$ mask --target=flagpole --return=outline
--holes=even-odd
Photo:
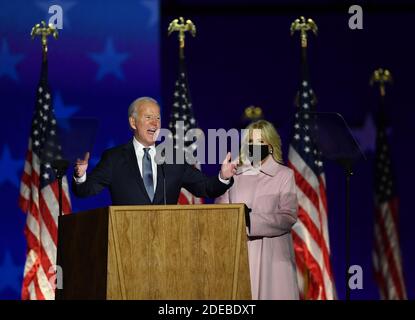
[[[185,40],[185,36],[188,31],[194,38],[196,35],[196,25],[190,20],[188,19],[185,21],[184,17],[180,17],[171,21],[168,28],[168,37],[174,32],[178,32],[179,48],[179,73],[187,74],[186,69],[184,56]],[[186,85],[188,88],[187,76],[185,80],[186,81]]]
[[[393,80],[392,75],[390,71],[386,69],[379,68],[374,71],[370,80],[370,85],[373,86],[377,84],[379,85],[380,103],[380,111],[381,115],[384,111],[384,108],[386,92],[386,85],[387,83],[392,84]]]
[[[58,38],[58,32],[57,30],[52,24],[46,25],[45,21],[41,21],[41,23],[36,25],[32,28],[31,33],[32,40],[37,36],[41,37],[42,49],[42,58],[45,63],[47,61],[48,45],[47,47],[48,41],[48,36],[51,35],[56,39]]]
[[[176,135],[177,129],[180,128],[185,132],[191,129],[197,129],[197,123],[193,113],[192,102],[190,93],[184,54],[186,32],[190,33],[194,38],[196,35],[196,25],[190,20],[186,20],[182,17],[172,20],[168,27],[168,35],[170,35],[174,32],[178,32],[179,48],[179,67],[177,79],[175,83],[173,103],[172,109],[170,117],[169,128],[173,133],[172,137],[176,155],[185,153],[186,148],[190,146],[192,142],[181,135]],[[198,198],[189,193],[186,189],[182,188],[179,195],[178,204],[195,204],[204,202],[203,198]],[[196,162],[195,167],[200,170],[200,164]]]
[[[60,219],[63,213],[63,200],[64,196],[63,194],[62,179],[64,176],[69,165],[67,160],[62,159],[60,152],[57,154],[48,152],[44,145],[38,150],[38,156],[40,163],[40,167],[47,167],[52,168],[55,174],[55,181],[49,180],[53,182],[57,182],[58,186],[58,203],[59,209],[57,223],[57,237],[58,241],[57,246],[59,246],[60,228],[59,229]],[[46,100],[50,99],[49,91],[47,81],[47,75],[48,71],[47,67],[48,61],[48,37],[51,36],[57,39],[58,37],[58,32],[52,24],[47,25],[43,20],[41,23],[36,24],[32,29],[30,34],[32,38],[32,40],[37,37],[41,38],[42,50],[42,62],[39,95],[43,92],[41,89],[46,90],[45,98]],[[55,268],[56,280],[58,280],[57,267],[62,257],[56,256],[56,261],[49,261]],[[46,104],[43,106],[45,110],[49,110],[54,119],[53,110]],[[53,287],[55,300],[57,295],[59,292],[57,286]],[[44,179],[50,179],[48,174],[45,173]],[[49,141],[51,146],[54,146],[53,141]],[[55,213],[51,211],[53,219]],[[44,272],[50,272],[50,270],[44,270]],[[41,98],[39,102],[40,104],[42,102]],[[55,282],[55,285],[60,283]],[[40,189],[43,186],[39,186]]]
[[[178,32],[179,46],[179,56],[182,61],[184,58],[185,36],[185,32],[189,32],[194,38],[196,34],[196,27],[192,21],[191,20],[187,20],[185,21],[183,17],[179,17],[178,19],[174,19],[169,25],[168,30],[168,35],[172,34],[174,32]]]
[[[40,37],[42,45],[42,60],[41,79],[46,85],[47,81],[48,43],[48,36],[53,36],[56,40],[58,36],[58,32],[52,24],[46,25],[45,21],[41,21],[41,23],[34,26],[31,31],[31,36],[33,40],[36,37]],[[63,193],[62,180],[66,173],[69,163],[68,161],[58,156],[50,162],[50,164],[55,173],[55,176],[58,183],[58,203],[59,209],[57,223],[57,240],[58,238],[57,249],[59,246],[60,240],[60,231],[59,233],[60,219],[63,214]],[[62,261],[62,256],[57,254],[56,254],[56,258],[55,265],[59,267],[59,262]],[[60,291],[58,287],[55,287],[55,301],[59,295]],[[42,155],[40,155],[40,161],[42,161]],[[55,270],[57,277],[57,268]]]
[[[292,23],[290,28],[291,36],[297,31],[300,33],[301,61],[301,79],[309,82],[309,73],[307,59],[308,37],[307,31],[311,31],[316,36],[318,32],[318,28],[316,24],[311,18],[306,19],[303,15]],[[310,284],[310,274],[309,269],[306,268],[303,276],[305,284],[304,285],[304,295],[303,299],[307,300],[309,298],[308,294],[308,288]],[[346,221],[350,220],[349,219],[349,200],[350,202],[349,191],[346,194]],[[312,92],[310,111],[313,111],[315,105],[317,101],[316,96]],[[350,175],[346,173],[346,180],[347,186],[346,190],[349,190],[350,180],[349,181]],[[297,94],[296,103],[297,107],[300,107],[300,98]],[[347,227],[346,235],[350,234],[349,233],[349,227]],[[346,256],[348,257],[348,251],[350,250],[346,249]],[[349,241],[347,238],[346,242],[348,245]],[[351,224],[346,223],[347,226]],[[348,258],[345,259],[348,261]]]
[[[393,84],[393,80],[391,72],[386,69],[379,68],[374,71],[370,80],[370,86],[379,85],[380,102],[376,122],[376,145],[375,160],[376,164],[374,173],[375,191],[374,189],[375,210],[374,221],[375,225],[374,230],[374,246],[372,261],[376,278],[376,282],[380,290],[382,299],[407,299],[404,276],[402,268],[401,253],[399,241],[398,214],[398,209],[396,189],[394,175],[391,160],[391,153],[386,132],[387,125],[386,120],[386,84]],[[391,231],[383,238],[377,236],[376,231],[380,228],[385,228]],[[382,262],[391,252],[395,259],[385,267]],[[381,247],[389,248],[391,250],[375,250]],[[390,209],[383,212],[382,207],[386,206]],[[390,285],[386,285],[390,279],[392,280]]]
[[[350,202],[350,181],[353,174],[352,167],[352,161],[349,159],[341,159],[340,163],[344,169],[346,190],[345,195],[345,286],[346,300],[350,300],[351,290],[349,284],[349,274],[350,260],[351,225]],[[301,47],[302,71],[303,79],[308,79],[308,70],[306,48],[307,50],[307,31],[311,31],[315,34],[317,34],[318,27],[312,19],[305,19],[303,16],[293,22],[291,26],[291,35],[296,31],[300,32]]]
[[[46,25],[45,21],[41,21],[41,23],[34,26],[31,31],[31,36],[33,40],[37,36],[41,37],[42,49],[42,63],[47,63],[48,43],[48,36],[52,35],[56,40],[58,37],[58,32],[56,28],[52,24]],[[55,171],[56,177],[58,181],[58,189],[59,217],[63,216],[62,203],[62,180],[66,172],[69,165],[69,161],[62,159],[56,159],[52,161],[51,166]],[[48,76],[42,72],[42,77]]]
[[[306,19],[302,16],[295,20],[291,25],[290,32],[291,30],[291,37],[296,31],[300,31],[301,53],[301,57],[302,77],[308,79],[307,51],[308,43],[308,39],[307,32],[312,31],[317,36],[318,28],[315,22],[311,19]]]

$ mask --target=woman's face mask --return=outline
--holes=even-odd
[[[266,144],[254,144],[250,143],[249,145],[248,143],[248,150],[250,159],[255,163],[257,163],[265,159],[269,154],[269,146]]]

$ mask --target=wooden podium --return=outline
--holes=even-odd
[[[62,267],[63,277],[63,289],[57,290],[56,299],[231,299],[251,299],[245,216],[247,208],[242,204],[230,204],[228,205],[177,205],[155,206],[112,206],[60,217],[59,225],[58,265]]]

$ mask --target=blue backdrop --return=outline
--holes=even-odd
[[[161,31],[165,31],[170,20],[180,15],[193,20],[199,32],[195,39],[188,37],[186,52],[189,79],[196,119],[204,130],[211,128],[231,128],[239,125],[244,108],[252,104],[263,108],[266,117],[277,126],[282,137],[285,160],[292,130],[295,109],[294,98],[299,87],[300,67],[300,43],[298,34],[294,37],[290,37],[290,24],[301,15],[313,18],[319,28],[318,36],[309,36],[308,58],[310,70],[311,84],[318,98],[317,110],[339,112],[343,115],[366,153],[367,161],[362,161],[356,165],[351,182],[351,263],[363,267],[363,290],[353,290],[351,299],[380,299],[373,277],[371,258],[373,238],[373,183],[375,130],[372,118],[378,107],[378,91],[369,87],[369,79],[375,69],[381,67],[390,69],[395,79],[393,87],[387,89],[389,134],[400,202],[400,233],[404,274],[409,298],[414,299],[415,278],[411,271],[415,269],[413,226],[415,222],[411,201],[413,194],[412,183],[414,175],[412,171],[412,124],[415,114],[413,99],[413,84],[415,44],[408,39],[415,16],[415,7],[410,5],[398,5],[396,1],[379,1],[370,6],[363,2],[363,30],[350,30],[348,24],[350,16],[345,2],[290,0],[227,1],[211,0],[179,0],[165,2],[162,8]],[[342,169],[335,164],[326,161],[325,166],[327,182],[329,225],[333,267],[339,298],[344,299],[345,295],[344,275],[345,271],[345,182]],[[171,105],[172,97],[171,90],[176,74],[177,55],[171,53],[177,50],[177,39],[162,37],[162,95],[167,106]],[[204,171],[215,174],[219,166],[204,166]]]
[[[397,8],[384,1],[381,7],[364,9],[364,30],[348,29],[348,6],[330,6],[321,0],[315,6],[298,1],[192,1],[188,0],[159,2],[150,0],[122,1],[26,1],[0,2],[0,102],[4,116],[0,131],[0,195],[1,199],[0,222],[0,298],[19,299],[25,252],[25,240],[23,234],[25,216],[17,207],[19,181],[23,167],[40,68],[41,52],[39,40],[33,43],[28,35],[32,26],[48,16],[47,10],[51,4],[60,4],[64,11],[64,26],[58,41],[50,40],[49,67],[49,81],[54,99],[54,106],[58,117],[93,117],[99,119],[99,128],[91,162],[94,166],[104,148],[125,142],[130,136],[127,121],[127,107],[134,98],[144,95],[152,96],[161,101],[163,124],[167,126],[178,62],[177,37],[167,38],[166,30],[169,22],[180,15],[193,20],[198,30],[197,38],[186,40],[187,67],[195,115],[201,129],[237,127],[244,108],[252,104],[262,107],[267,118],[275,123],[281,133],[285,152],[289,142],[294,111],[293,100],[299,84],[299,39],[288,36],[291,22],[300,15],[312,17],[319,26],[319,35],[310,39],[309,56],[311,83],[318,98],[318,111],[337,111],[344,115],[367,154],[367,159],[356,166],[352,184],[352,264],[362,265],[364,273],[364,289],[352,292],[352,299],[378,299],[378,293],[372,276],[371,261],[373,221],[373,167],[374,127],[370,117],[377,108],[376,94],[367,85],[373,69],[383,66],[390,69],[395,77],[395,85],[388,91],[390,136],[401,206],[400,215],[400,229],[404,272],[409,298],[415,298],[415,277],[410,273],[415,267],[415,259],[412,253],[414,219],[411,204],[413,175],[411,171],[412,124],[415,114],[412,93],[415,47],[409,38],[415,11],[412,7]],[[340,298],[344,298],[344,182],[341,169],[332,163],[326,163],[329,213],[329,226],[334,274]],[[110,204],[106,193],[83,201],[72,197],[73,211]],[[202,170],[215,175],[219,166],[205,165]]]
[[[127,107],[136,97],[148,95],[160,100],[159,26],[159,4],[157,0],[117,1],[19,1],[0,1],[0,104],[4,114],[3,123],[0,129],[0,194],[2,206],[0,213],[0,298],[19,299],[26,245],[23,233],[25,215],[18,208],[19,182],[23,168],[23,161],[26,153],[35,99],[35,91],[39,80],[41,57],[40,39],[32,41],[30,37],[31,27],[43,20],[49,21],[48,8],[53,4],[59,4],[63,10],[63,27],[57,41],[49,39],[49,80],[57,118],[88,117],[98,118],[99,126],[92,156],[92,166],[96,163],[104,149],[127,141],[130,137],[127,118]],[[73,212],[88,208],[108,205],[110,201],[107,192],[86,200],[72,199]]]

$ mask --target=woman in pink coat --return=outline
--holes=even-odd
[[[253,162],[249,161],[243,146],[241,153],[240,165],[234,179],[234,184],[225,194],[216,199],[216,203],[245,203],[250,210],[250,227],[248,231],[248,249],[252,297],[254,299],[298,299],[299,295],[295,264],[295,260],[291,230],[297,219],[297,202],[296,189],[293,171],[282,164],[281,143],[280,137],[272,124],[264,120],[260,120],[247,127],[247,133],[244,139],[250,154],[250,158]]]

